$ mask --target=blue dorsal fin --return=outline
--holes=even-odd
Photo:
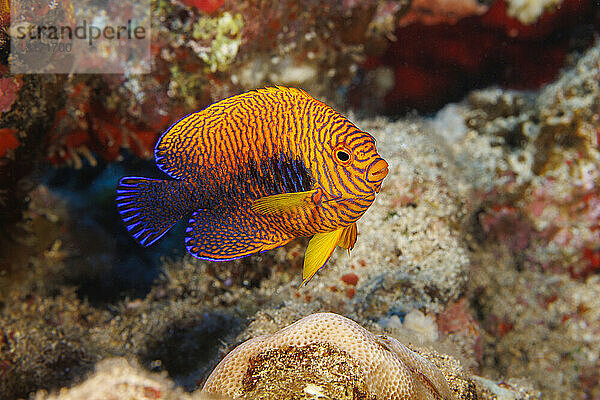
[[[181,179],[187,176],[193,176],[197,171],[199,165],[195,160],[199,155],[195,153],[195,148],[192,143],[194,138],[198,133],[197,126],[201,124],[202,116],[200,113],[193,113],[181,119],[175,123],[164,132],[158,140],[154,150],[155,161],[158,168],[163,172],[174,178]]]

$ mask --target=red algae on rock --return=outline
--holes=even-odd
[[[419,23],[425,25],[448,24],[453,24],[466,17],[482,15],[487,11],[488,7],[480,2],[476,0],[413,0],[409,11],[398,21],[400,27],[409,25],[415,23]]]
[[[19,90],[22,86],[22,82],[20,78],[16,77],[0,77],[0,114],[9,111],[14,103],[18,96]]]
[[[356,286],[359,280],[359,276],[354,273],[349,273],[342,276],[341,279],[343,282],[349,285]]]
[[[118,102],[121,106],[124,99],[116,93],[109,99],[100,99],[96,93],[105,86],[99,81],[93,79],[89,81],[81,81],[67,87],[68,94],[65,108],[59,110],[49,135],[47,153],[48,160],[57,166],[66,163],[76,168],[81,168],[85,159],[92,167],[97,164],[96,155],[106,161],[114,161],[119,159],[122,151],[127,149],[133,154],[142,159],[148,159],[152,157],[155,140],[164,124],[168,123],[168,117],[164,116],[155,119],[147,118],[155,125],[149,126],[127,115],[132,109],[124,109],[117,107],[111,102]]]
[[[420,22],[404,25],[401,20],[393,35],[398,39],[381,52],[371,56],[363,66],[373,76],[378,76],[381,71],[393,70],[393,79],[386,86],[383,104],[386,111],[396,112],[412,108],[428,111],[435,109],[450,101],[457,101],[471,88],[488,84],[497,84],[505,87],[523,89],[536,89],[556,78],[573,44],[585,42],[588,46],[593,40],[593,35],[582,36],[577,27],[585,20],[591,26],[595,11],[590,2],[575,0],[565,0],[557,7],[548,6],[538,18],[523,15],[524,22],[509,14],[510,5],[503,1],[488,2],[489,7],[481,5],[472,10],[472,16],[451,13],[446,19],[440,11],[438,23],[430,25]],[[362,106],[367,107],[377,104],[368,92],[364,96],[354,100]],[[429,4],[443,3],[451,9],[455,6],[459,11],[462,5],[476,3],[468,1],[450,2],[424,1]],[[413,7],[408,14],[420,12],[413,1]]]
[[[477,203],[466,237],[472,249],[470,278],[467,297],[474,316],[482,329],[480,366],[486,375],[529,376],[547,398],[596,398],[599,387],[593,387],[594,376],[582,376],[581,371],[597,370],[600,338],[597,318],[600,308],[597,295],[600,289],[598,277],[600,205],[598,186],[600,170],[597,133],[600,122],[600,42],[596,44],[577,58],[571,67],[563,71],[559,79],[535,93],[508,91],[495,88],[472,92],[466,102],[448,109],[462,118],[462,135],[450,135],[448,123],[440,131],[448,140],[465,175],[472,176],[474,185],[473,197]],[[438,113],[441,122],[445,113]]]
[[[191,7],[195,7],[204,12],[209,14],[213,13],[223,6],[225,0],[182,0],[183,3]]]
[[[8,128],[0,128],[0,158],[7,156],[9,152],[17,148],[20,143],[17,137],[18,132],[16,129]]]

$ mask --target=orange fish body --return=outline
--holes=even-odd
[[[128,229],[140,244],[147,246],[159,239],[182,217],[191,214],[185,240],[187,250],[195,257],[216,261],[229,260],[281,246],[294,238],[313,235],[305,260],[304,284],[326,263],[336,245],[351,249],[356,239],[356,222],[372,203],[387,172],[387,164],[377,153],[374,139],[331,108],[300,90],[278,87],[252,91],[225,99],[178,121],[162,135],[155,148],[155,158],[158,167],[174,179],[165,180],[131,177],[122,178],[119,183],[117,205]]]

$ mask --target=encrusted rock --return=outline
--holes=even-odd
[[[409,349],[394,338],[374,335],[351,320],[333,313],[317,313],[308,316],[272,335],[259,336],[244,343],[232,351],[215,369],[203,387],[203,392],[225,395],[235,398],[286,399],[308,399],[317,396],[334,399],[437,399],[474,398],[474,384],[463,385],[464,378],[455,372],[450,381],[457,384],[450,389],[448,378],[436,364]]]

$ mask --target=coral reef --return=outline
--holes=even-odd
[[[597,200],[599,172],[597,134],[600,128],[599,87],[600,67],[600,42],[596,44],[554,83],[550,84],[535,95],[492,89],[472,93],[466,103],[452,107],[454,133],[446,134],[456,159],[466,175],[472,177],[474,193],[480,199],[471,226],[469,245],[473,250],[469,297],[480,319],[483,369],[488,376],[501,375],[530,376],[544,394],[550,397],[578,396],[592,398],[598,395],[598,354],[596,349],[600,341],[595,320],[599,307],[595,302],[598,286],[598,263],[596,255],[599,246]],[[437,117],[448,126],[449,117],[441,112]]]
[[[18,95],[18,92],[22,85],[21,79],[17,77],[4,77],[0,79],[0,114],[10,110],[12,105],[15,101]]]
[[[169,268],[165,271],[166,277],[156,282],[152,291],[144,298],[127,299],[111,305],[109,309],[78,298],[75,285],[79,288],[96,274],[100,275],[97,285],[112,286],[119,271],[112,271],[104,264],[116,251],[115,247],[93,245],[88,239],[111,243],[110,239],[102,235],[102,231],[92,227],[70,233],[73,215],[66,211],[63,200],[53,197],[43,188],[38,188],[30,205],[26,241],[3,252],[2,267],[5,273],[0,279],[1,328],[0,355],[2,362],[2,378],[0,382],[0,394],[6,398],[26,397],[29,392],[42,388],[50,390],[78,380],[99,360],[114,355],[134,356],[148,368],[167,370],[189,389],[195,387],[195,382],[209,366],[209,358],[216,356],[218,340],[238,331],[239,316],[254,312],[257,306],[240,291],[234,294],[223,289],[219,280],[206,271],[189,264],[185,267],[180,264],[173,267],[180,275],[168,278]],[[141,278],[142,270],[130,271],[138,282]],[[233,303],[245,312],[225,308]],[[87,249],[85,254],[80,254],[82,247]]]
[[[167,400],[171,399],[188,400],[233,400],[229,396],[207,393],[203,390],[187,393],[177,387],[163,374],[149,373],[136,363],[122,358],[109,358],[98,363],[94,372],[83,382],[69,389],[63,389],[57,393],[39,392],[32,398],[36,400],[92,400],[109,398],[117,400],[136,399]],[[524,383],[514,381],[498,384],[490,380],[476,376],[467,379],[464,371],[458,362],[450,357],[431,351],[420,349],[422,357],[408,349],[392,338],[379,337],[373,336],[386,351],[411,356],[420,362],[427,362],[432,369],[441,368],[455,392],[462,394],[461,398],[490,400],[499,398],[528,400],[540,397]],[[297,354],[291,347],[286,348],[284,357],[277,361],[291,361],[294,365],[287,365],[288,370],[298,371],[298,360],[310,363],[325,363],[329,360],[336,361],[334,355],[343,354],[342,358],[349,356],[338,351],[333,346],[319,345],[307,345],[303,349],[308,348],[310,353]],[[266,399],[312,398],[327,395],[323,388],[311,383],[305,384],[304,391],[298,392],[289,389],[298,386],[298,382],[294,382],[284,391],[274,396],[275,392],[266,393],[258,397],[237,397],[235,398]],[[335,378],[323,383],[323,386],[334,386],[341,383],[340,376],[350,368],[355,367],[355,362],[341,363],[333,365],[332,369],[335,373]],[[274,376],[283,372],[267,366],[269,374],[259,376],[264,380],[273,379],[275,386],[281,387],[281,381],[274,380]],[[323,397],[331,399],[357,398],[362,393],[343,390],[334,397]],[[326,353],[316,358],[306,358],[318,348],[325,348]],[[261,359],[265,361],[274,361],[269,357],[273,351],[261,352]],[[266,365],[258,363],[253,365],[250,373],[258,370]],[[325,375],[330,372],[318,365],[318,372]],[[394,349],[387,348],[388,342],[396,345]],[[286,356],[291,356],[292,360],[286,360]]]
[[[145,124],[135,120],[127,121],[128,114],[139,114],[146,105],[143,101],[136,105],[123,103],[123,95],[110,92],[123,82],[118,80],[109,86],[100,78],[84,78],[78,82],[74,82],[66,88],[67,92],[64,108],[58,112],[50,131],[46,150],[48,161],[56,165],[66,164],[79,169],[86,163],[96,167],[98,157],[105,161],[114,161],[120,159],[122,150],[127,149],[133,154],[144,159],[151,157],[153,147],[157,134],[165,123],[166,117],[156,114],[146,119]],[[106,97],[99,98],[98,93],[103,93]]]
[[[89,370],[98,359],[87,334],[97,315],[87,307],[79,302],[73,290],[63,293],[57,298],[23,297],[14,292],[10,294],[22,304],[20,308],[5,311],[2,316],[2,338],[0,349],[3,373],[0,382],[0,392],[7,398],[27,395],[28,389],[44,387],[47,382],[58,384],[69,382],[73,375],[81,374]]]
[[[192,48],[200,59],[206,64],[210,72],[225,71],[231,66],[237,55],[241,42],[241,34],[244,24],[241,14],[238,13],[233,15],[228,12],[224,12],[220,17],[209,19],[202,19],[195,24],[191,36],[198,42],[194,42]],[[210,45],[206,46],[205,42]]]
[[[539,398],[539,394],[526,383],[514,381],[500,385],[489,380],[469,374],[455,358],[424,347],[414,346],[407,347],[394,338],[384,335],[374,335],[351,320],[333,313],[319,313],[309,315],[286,327],[282,327],[282,320],[275,320],[274,326],[268,329],[269,333],[244,342],[225,357],[208,378],[201,393],[217,393],[230,395],[235,398],[290,399],[311,398],[316,395],[326,398],[344,399],[349,398],[382,399],[401,398],[490,399],[499,398],[532,399]],[[262,324],[266,320],[258,319],[252,325]],[[275,327],[284,328],[273,333]]]
[[[0,70],[0,397],[19,398],[43,389],[58,394],[38,393],[39,398],[82,398],[102,379],[117,383],[103,391],[123,397],[126,389],[150,398],[197,398],[208,374],[230,348],[259,335],[270,335],[313,312],[331,311],[351,318],[375,334],[393,336],[441,370],[455,393],[477,393],[478,398],[597,398],[600,394],[600,315],[599,157],[600,107],[600,43],[579,54],[568,51],[586,48],[599,22],[597,5],[581,1],[339,1],[324,7],[322,2],[278,2],[264,12],[264,1],[184,1],[154,1],[153,74],[120,76],[11,75],[3,64]],[[298,85],[333,104],[355,105],[363,112],[439,105],[473,87],[495,83],[503,86],[473,91],[462,102],[448,105],[427,118],[411,114],[399,120],[356,118],[358,126],[376,136],[378,149],[389,162],[391,171],[374,205],[360,221],[358,242],[351,255],[339,251],[307,287],[299,288],[305,238],[279,249],[228,263],[202,262],[171,251],[183,245],[178,234],[161,248],[140,249],[124,236],[114,209],[114,185],[125,167],[146,168],[141,160],[151,158],[155,139],[169,122],[230,94],[270,83]],[[255,356],[247,383],[258,393],[283,375],[277,375],[308,353],[347,360],[348,352],[311,342],[282,353],[272,349]],[[335,367],[357,385],[357,393],[371,393],[357,362]],[[328,357],[313,358],[297,365],[328,372]],[[62,174],[76,178],[58,190],[53,177]],[[0,1],[0,28],[5,28],[8,3]],[[38,179],[49,164],[66,167]],[[6,46],[5,29],[0,29],[0,57]],[[170,379],[147,374],[147,370],[168,372]],[[507,90],[505,86],[536,88],[532,91]],[[83,381],[96,365],[98,373]],[[314,385],[305,394],[319,395]],[[264,378],[260,368],[274,372]],[[557,80],[558,67],[567,66]]]
[[[22,219],[22,211],[27,207],[28,193],[35,187],[30,178],[31,174],[38,171],[38,165],[45,156],[45,132],[49,131],[55,114],[60,106],[59,94],[65,81],[65,77],[40,75],[14,76],[6,73],[6,68],[0,64],[0,86],[2,110],[0,114],[0,204],[0,248],[15,235],[14,225]]]
[[[148,373],[138,365],[123,358],[111,358],[98,363],[93,374],[81,384],[69,389],[64,389],[57,393],[38,392],[35,396],[34,400],[97,400],[108,399],[123,400],[127,399],[154,400],[224,400],[227,399],[199,395],[193,396],[188,395],[180,388],[176,388],[173,382],[165,377],[164,374]]]
[[[395,112],[411,108],[431,109],[460,96],[471,87],[492,83],[533,88],[554,78],[564,62],[568,50],[588,46],[597,10],[588,2],[565,0],[559,5],[552,1],[499,1],[479,3],[474,1],[395,1],[379,0],[334,2],[325,7],[318,1],[297,2],[283,1],[271,3],[266,13],[262,1],[165,1],[152,2],[153,21],[151,54],[153,74],[99,75],[65,77],[60,75],[30,76],[19,77],[8,74],[4,57],[0,57],[1,129],[7,128],[0,140],[0,162],[11,172],[0,178],[0,193],[8,193],[7,210],[23,210],[28,196],[21,188],[42,162],[71,167],[100,166],[129,154],[142,159],[150,159],[157,136],[176,119],[232,94],[270,84],[299,86],[335,105],[352,105],[370,112]],[[42,14],[56,14],[57,21],[72,21],[67,2],[61,8],[49,1],[35,10]],[[0,50],[7,48],[9,4],[3,0],[0,10]],[[3,220],[12,227],[18,212]]]
[[[9,363],[0,391],[8,396],[25,396],[32,390],[57,388],[80,378],[96,360],[115,355],[136,355],[147,368],[157,365],[190,390],[217,359],[217,339],[230,343],[258,309],[280,310],[289,322],[311,312],[329,310],[351,316],[362,323],[394,317],[398,318],[421,309],[428,313],[429,323],[418,329],[420,318],[406,324],[406,329],[436,331],[431,313],[442,311],[448,302],[459,298],[463,292],[469,266],[468,251],[459,240],[461,220],[468,215],[467,188],[449,175],[451,162],[444,152],[430,152],[435,138],[427,134],[427,124],[420,121],[390,123],[382,120],[359,122],[359,126],[372,132],[378,139],[378,146],[386,151],[385,158],[395,167],[379,195],[380,199],[361,221],[359,241],[350,257],[339,252],[306,288],[299,290],[301,261],[305,241],[299,240],[275,251],[228,263],[204,263],[186,256],[165,263],[163,274],[147,293],[105,307],[78,300],[74,291],[60,292],[71,285],[92,287],[113,285],[111,268],[126,254],[136,253],[129,245],[118,246],[98,221],[79,229],[83,215],[66,209],[63,200],[40,186],[32,195],[26,227],[30,241],[12,249],[4,287],[12,287],[11,282],[18,282],[19,292],[5,288],[1,317],[8,336],[31,328],[42,333],[17,341],[8,341],[0,347],[0,357]],[[74,358],[68,357],[69,369],[58,373],[51,359],[24,359],[24,365],[18,362],[21,348],[32,354],[40,354],[61,340]],[[137,264],[147,262],[141,258],[134,265],[120,264],[120,268],[129,269],[137,285],[144,270]],[[399,232],[397,239],[382,245],[380,238],[386,228]],[[36,299],[25,317],[22,305],[30,299]],[[58,327],[45,333],[49,321]],[[412,146],[410,154],[403,150],[404,145]]]
[[[359,239],[350,257],[340,251],[306,288],[298,289],[304,240],[295,241],[284,248],[229,263],[207,263],[180,256],[165,261],[162,274],[147,291],[127,299],[100,305],[78,299],[74,289],[95,270],[107,280],[106,265],[116,263],[122,255],[103,229],[86,227],[84,231],[73,231],[82,217],[68,208],[62,199],[40,186],[33,192],[25,226],[27,240],[4,251],[13,266],[2,269],[11,273],[3,278],[0,357],[3,371],[0,390],[5,397],[22,397],[38,389],[52,390],[81,380],[97,361],[113,356],[136,357],[144,368],[167,371],[177,384],[194,391],[223,354],[218,351],[250,338],[274,332],[313,312],[330,311],[349,316],[371,331],[400,339],[427,358],[421,346],[439,349],[437,354],[448,354],[484,378],[470,377],[480,398],[506,395],[507,389],[514,398],[536,398],[534,387],[548,397],[597,395],[598,385],[598,289],[594,206],[596,157],[597,103],[598,45],[594,46],[560,79],[537,94],[489,89],[472,93],[463,103],[450,105],[428,120],[414,116],[394,122],[383,119],[357,121],[359,126],[375,135],[380,152],[390,163],[390,173],[375,203],[359,224]],[[95,265],[76,252],[91,248],[87,235],[109,245],[98,249]],[[332,350],[319,346],[305,350],[319,353]],[[278,359],[284,366],[290,359]],[[529,383],[517,379],[529,377]]]
[[[575,32],[582,20],[594,14],[591,4],[577,0],[566,0],[559,7],[547,9],[539,19],[527,14],[537,1],[515,2],[493,1],[481,16],[439,22],[434,25],[425,25],[418,23],[398,27],[393,33],[397,39],[379,54],[369,57],[363,66],[366,72],[364,86],[359,83],[356,97],[350,98],[354,103],[368,109],[382,108],[388,112],[400,111],[413,108],[427,111],[441,107],[450,101],[457,101],[470,89],[492,84],[513,88],[536,88],[555,79],[570,49],[587,47],[593,40],[593,35],[585,36]],[[378,91],[370,92],[366,88],[384,83],[382,100]],[[383,81],[378,77],[382,71],[391,71],[392,77]],[[508,14],[513,10],[526,19],[526,24]],[[573,29],[572,41],[567,33]],[[456,6],[465,2],[450,2]],[[589,24],[595,23],[590,19]]]
[[[528,0],[509,0],[507,3],[507,14],[512,17],[517,18],[522,24],[530,24],[537,21],[544,13],[546,11],[552,9],[559,8],[563,0],[540,0],[536,1]]]
[[[497,174],[504,176],[504,182],[485,193],[485,203],[478,217],[483,236],[508,244],[511,251],[522,254],[523,262],[533,268],[567,272],[574,278],[587,278],[597,267],[594,255],[600,239],[598,235],[597,184],[600,174],[597,132],[600,128],[600,88],[598,82],[600,75],[600,44],[595,44],[576,65],[556,82],[543,89],[534,100],[517,94],[503,94],[493,91],[474,93],[470,100],[484,109],[492,104],[506,103],[506,115],[466,115],[473,127],[483,134],[497,137],[503,145],[503,158],[507,162]],[[506,226],[518,224],[518,235],[506,236]]]
[[[272,335],[259,337],[244,343],[231,352],[216,368],[209,377],[202,390],[206,392],[226,395],[237,398],[257,398],[271,399],[296,398],[304,393],[329,398],[415,399],[440,398],[449,400],[455,398],[444,375],[435,365],[407,348],[395,339],[384,336],[375,336],[347,318],[331,313],[318,313],[306,317]],[[472,393],[460,393],[458,398],[472,398]]]
[[[488,7],[480,2],[471,0],[456,1],[450,0],[414,0],[411,5],[407,13],[399,19],[399,26],[402,27],[415,23],[419,23],[424,25],[453,24],[466,17],[482,15],[487,11]]]
[[[59,109],[44,150],[53,163],[82,166],[82,157],[94,165],[96,156],[109,161],[116,160],[121,149],[129,149],[139,157],[149,158],[156,137],[176,115],[182,116],[205,106],[213,101],[241,91],[269,84],[300,85],[315,95],[328,97],[335,102],[368,105],[375,111],[440,104],[444,92],[453,93],[469,86],[466,80],[482,81],[485,71],[493,70],[496,77],[498,68],[510,69],[515,77],[502,76],[509,83],[534,87],[553,78],[563,62],[568,46],[566,39],[550,48],[540,48],[542,40],[558,30],[564,32],[583,16],[593,14],[589,6],[577,1],[568,0],[557,6],[556,1],[544,2],[531,1],[495,2],[489,7],[473,1],[456,2],[440,1],[394,2],[373,0],[365,2],[338,2],[322,8],[319,2],[273,3],[267,14],[261,11],[261,2],[188,1],[180,2],[161,1],[153,3],[155,18],[152,52],[154,71],[153,75],[79,77],[68,81],[57,98],[65,102],[64,108]],[[0,107],[2,111],[12,102],[16,78],[4,77],[0,80],[0,90],[9,94],[3,97]],[[543,71],[524,62],[532,52],[545,59]],[[512,14],[529,24],[541,18],[535,25],[512,25],[505,22]],[[43,6],[43,13],[62,12],[59,7]],[[485,36],[485,41],[470,42],[468,38]],[[535,37],[535,41],[524,43],[520,36]],[[434,88],[438,99],[432,99],[429,94]],[[512,43],[507,47],[504,43],[508,36]],[[497,27],[509,33],[498,33]],[[499,66],[500,60],[505,60],[505,66]],[[475,36],[474,30],[484,30]]]

